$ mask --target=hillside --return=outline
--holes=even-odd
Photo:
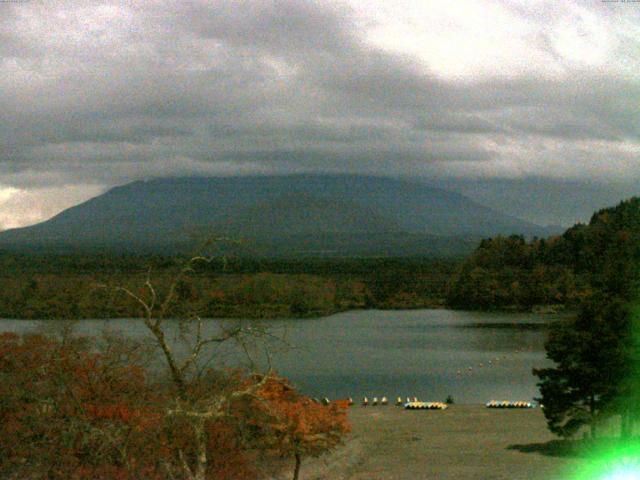
[[[528,242],[520,236],[499,237],[483,240],[461,267],[448,295],[448,304],[460,308],[478,308],[482,309],[511,307],[526,308],[542,304],[558,304],[575,305],[594,291],[622,293],[637,287],[634,282],[640,257],[640,198],[633,197],[613,207],[603,209],[595,213],[588,224],[578,224],[565,231],[562,235]]]
[[[543,235],[548,232],[543,228],[485,207],[459,194],[427,186],[419,182],[367,176],[298,175],[294,176],[262,176],[159,179],[135,182],[112,189],[102,195],[64,211],[51,219],[33,226],[0,233],[0,247],[64,250],[75,249],[146,250],[168,251],[185,249],[212,235],[228,235],[247,238],[254,253],[284,255],[452,255],[470,252],[473,241],[483,237],[501,234]]]

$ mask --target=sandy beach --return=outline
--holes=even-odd
[[[355,406],[349,410],[353,431],[344,446],[331,454],[318,459],[309,459],[302,463],[301,480],[335,479],[364,480],[418,479],[457,480],[471,479],[514,480],[551,480],[567,478],[567,472],[581,460],[570,455],[562,455],[555,448],[558,439],[547,430],[543,414],[539,409],[507,410],[488,409],[480,405],[454,405],[444,411],[406,411],[400,407],[388,406],[367,407]]]

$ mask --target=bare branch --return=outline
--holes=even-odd
[[[262,400],[256,393],[264,386],[269,379],[273,378],[273,374],[271,370],[266,374],[261,376],[259,381],[250,385],[244,389],[235,391],[228,394],[217,395],[208,401],[206,406],[199,409],[195,406],[187,408],[182,404],[178,404],[176,408],[168,410],[168,415],[177,415],[191,418],[210,419],[215,419],[230,416],[227,412],[227,407],[231,404],[233,400],[246,397]]]
[[[151,279],[151,269],[148,270],[142,293],[138,294],[124,286],[115,287],[115,291],[124,293],[144,309],[143,322],[154,338],[154,343],[160,347],[169,370],[171,380],[177,391],[174,407],[166,410],[168,415],[178,415],[186,418],[195,442],[195,457],[187,456],[182,450],[178,451],[178,465],[165,465],[169,479],[185,477],[191,480],[204,480],[208,460],[205,422],[213,419],[232,418],[233,404],[244,397],[266,402],[259,394],[260,389],[272,378],[272,360],[268,348],[264,344],[264,353],[268,366],[268,373],[254,377],[246,384],[237,385],[235,378],[217,390],[202,390],[199,380],[205,365],[200,368],[207,347],[234,339],[249,359],[252,370],[256,370],[256,363],[252,357],[250,349],[260,354],[260,349],[257,340],[268,340],[275,337],[259,326],[223,323],[212,335],[208,334],[203,319],[197,314],[180,316],[177,339],[185,344],[187,351],[184,357],[175,354],[167,336],[169,331],[162,322],[174,312],[174,303],[181,300],[181,286],[185,277],[195,272],[199,263],[210,264],[216,258],[198,255],[184,262],[178,269],[169,286],[158,291]],[[241,243],[228,238],[218,237],[215,242],[226,241],[232,243]],[[205,366],[215,358],[214,353],[206,359]],[[227,259],[222,255],[223,269],[227,268]]]
[[[124,292],[128,296],[133,299],[144,308],[147,318],[151,319],[153,315],[152,311],[149,305],[139,296],[135,294],[130,290],[125,287],[119,286],[114,289],[117,291]]]
[[[179,458],[181,462],[183,468],[188,478],[190,479],[194,478],[194,475],[191,469],[188,464],[188,462],[184,453],[182,449],[179,449],[178,452]]]
[[[196,317],[198,322],[196,329],[196,339],[195,344],[190,347],[191,353],[185,360],[180,367],[180,371],[184,372],[195,363],[201,354],[204,347],[214,343],[222,343],[227,341],[240,335],[243,331],[242,327],[237,327],[231,330],[223,332],[223,335],[219,336],[214,336],[204,339],[202,337],[202,320],[200,317]]]
[[[154,310],[157,299],[157,294],[153,285],[150,278],[151,272],[151,267],[150,267],[147,274],[147,281],[146,279],[145,286],[147,287],[151,294],[151,300],[149,303],[150,310],[152,311]]]

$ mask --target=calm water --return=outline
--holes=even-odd
[[[292,380],[302,391],[314,396],[326,396],[330,398],[386,396],[390,398],[412,396],[427,400],[443,400],[451,394],[457,403],[483,403],[491,399],[529,400],[538,395],[535,378],[531,373],[531,368],[548,365],[544,353],[543,345],[547,331],[543,325],[556,318],[548,315],[525,314],[482,313],[441,310],[383,311],[371,310],[346,312],[323,318],[298,320],[293,319],[269,321],[268,325],[275,335],[286,338],[288,348],[276,348],[272,356],[272,363],[278,372]],[[84,334],[98,334],[105,329],[122,332],[129,336],[144,338],[147,334],[140,320],[85,320],[76,324],[75,331]],[[52,322],[0,320],[0,330],[24,332],[47,328]],[[216,352],[217,361],[229,364],[237,362],[237,353],[227,348]],[[207,328],[216,330],[217,321],[210,320]],[[515,323],[526,324],[527,328],[515,327]]]

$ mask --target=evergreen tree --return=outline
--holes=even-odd
[[[621,409],[631,365],[629,361],[631,342],[631,319],[629,305],[619,300],[607,301],[601,297],[591,299],[575,319],[558,321],[553,324],[548,341],[545,346],[548,358],[556,363],[554,368],[534,369],[534,374],[541,378],[538,384],[542,396],[541,400],[549,428],[552,432],[565,437],[573,435],[581,426],[590,425],[591,433],[594,438],[598,420]]]
[[[567,233],[585,266],[589,265],[592,272],[591,287],[595,293],[583,302],[580,313],[575,320],[559,322],[554,325],[546,345],[547,357],[557,363],[554,368],[533,370],[538,377],[544,410],[550,430],[563,436],[570,436],[583,425],[589,424],[594,437],[597,420],[604,415],[621,414],[621,436],[628,436],[633,430],[632,420],[637,416],[640,397],[640,341],[637,309],[633,307],[638,299],[638,276],[640,260],[640,199],[634,198],[613,208],[600,211],[593,216],[588,228]]]

